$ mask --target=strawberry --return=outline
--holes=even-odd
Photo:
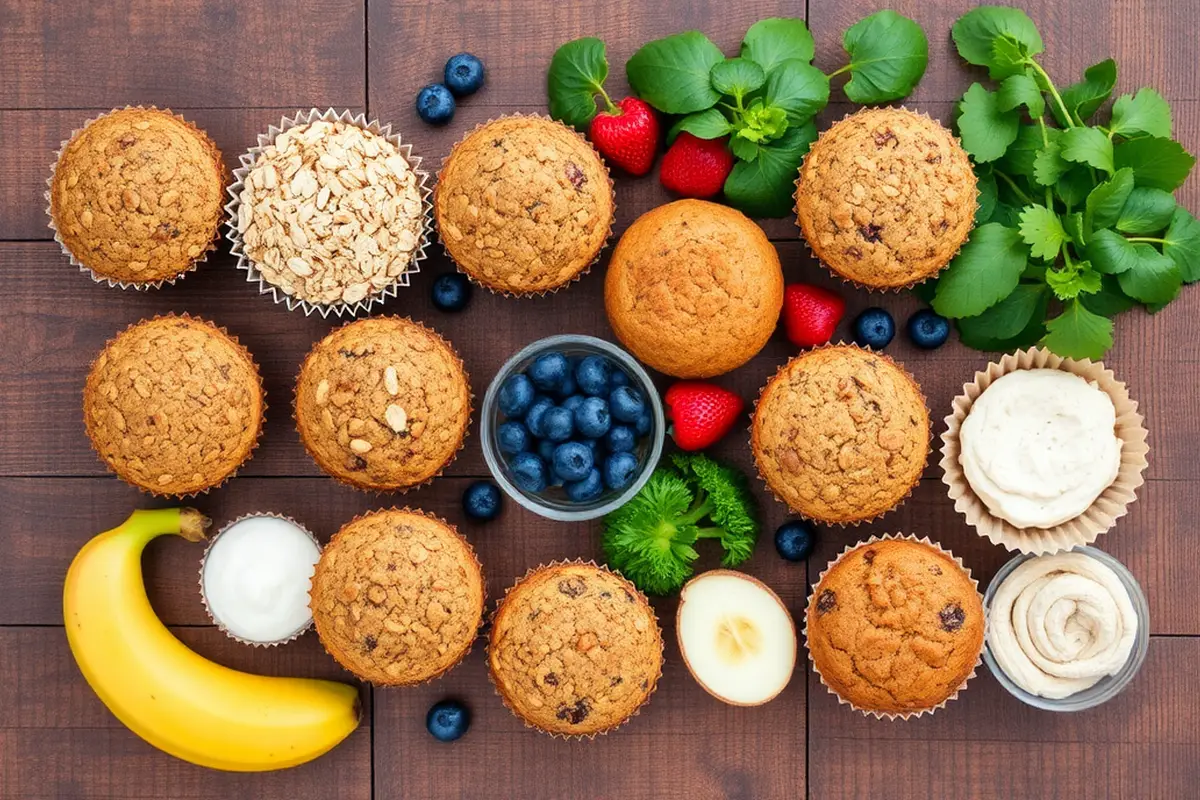
[[[659,124],[653,109],[644,101],[635,97],[626,97],[618,103],[619,108],[609,105],[609,110],[597,113],[590,124],[588,136],[601,154],[616,166],[635,176],[645,175],[652,168],[658,144]]]
[[[702,198],[712,197],[719,193],[733,166],[733,156],[726,143],[727,137],[708,140],[698,138],[687,132],[681,132],[664,156],[660,170],[660,182],[670,191],[685,197]]]
[[[841,297],[826,289],[813,285],[798,283],[786,286],[783,310],[783,316],[787,337],[794,344],[800,347],[816,346],[829,342],[845,312],[845,302]]]
[[[671,434],[676,444],[683,450],[692,451],[710,447],[726,435],[739,417],[744,407],[742,399],[732,392],[710,383],[699,381],[680,381],[671,386],[665,394],[667,413],[673,424]]]

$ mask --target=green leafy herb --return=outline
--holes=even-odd
[[[627,78],[635,93],[653,107],[670,114],[687,114],[709,108],[716,104],[721,95],[711,84],[711,69],[725,58],[719,48],[700,32],[690,31],[649,42],[634,53],[626,65]]]
[[[1183,280],[1188,283],[1200,280],[1200,224],[1194,216],[1184,209],[1176,208],[1163,240],[1163,250],[1178,266]]]
[[[952,29],[952,37],[959,53],[968,63],[1002,71],[1010,65],[1004,59],[997,63],[995,44],[1000,41],[1016,46],[1024,56],[1032,57],[1043,51],[1044,46],[1038,30],[1030,18],[1022,11],[1006,7],[984,6],[975,9],[965,14],[956,21]],[[1001,74],[990,74],[992,78],[1008,77]]]
[[[1114,172],[1112,142],[1103,132],[1095,128],[1073,127],[1063,132],[1061,140],[1061,157],[1068,161],[1086,164],[1109,173]]]
[[[715,108],[709,108],[680,118],[669,130],[667,138],[668,143],[673,142],[680,132],[685,131],[701,139],[714,139],[728,134],[734,130],[725,115]]]
[[[1097,111],[1110,96],[1116,83],[1117,72],[1115,63],[1111,58],[1085,69],[1083,81],[1069,86],[1061,92],[1062,103],[1070,114],[1070,120],[1062,116],[1061,108],[1054,107],[1056,119],[1060,125],[1069,126],[1073,123],[1081,124],[1094,115]]]
[[[1175,261],[1148,244],[1135,242],[1136,260],[1131,268],[1118,274],[1118,282],[1123,292],[1130,297],[1147,304],[1164,304],[1174,299],[1182,285],[1182,278],[1179,267]]]
[[[998,89],[996,101],[999,108],[1004,111],[1011,111],[1023,106],[1027,107],[1030,117],[1037,118],[1043,116],[1045,109],[1045,102],[1037,82],[1031,77],[1023,73],[1018,73],[1005,78]],[[1032,126],[1026,126],[1036,136],[1039,132]]]
[[[581,130],[585,130],[597,112],[595,97],[600,94],[611,109],[612,105],[604,91],[603,84],[608,74],[605,44],[597,38],[587,37],[566,43],[554,53],[548,73],[547,86],[550,113],[552,117]]]
[[[1163,230],[1170,222],[1177,206],[1174,196],[1169,192],[1151,187],[1134,187],[1121,211],[1115,224],[1116,229],[1125,233],[1140,234],[1148,234]]]
[[[1035,204],[1026,207],[1021,213],[1019,228],[1021,238],[1028,245],[1033,256],[1048,261],[1054,261],[1058,256],[1061,248],[1067,240],[1067,234],[1057,214],[1044,206]]]
[[[850,63],[837,72],[848,71],[851,77],[844,88],[845,95],[854,102],[863,104],[882,103],[903,97],[909,94],[924,74],[928,59],[928,43],[922,28],[910,19],[890,10],[883,10],[864,18],[845,31],[842,44],[850,57]]]
[[[818,69],[800,60],[790,59],[779,63],[768,76],[764,97],[765,102],[785,110],[790,124],[801,125],[810,120],[827,105],[829,97],[829,79]]]
[[[1137,262],[1138,256],[1133,243],[1117,232],[1107,229],[1103,229],[1094,232],[1087,247],[1087,255],[1098,271],[1115,275],[1131,269]]]
[[[1087,230],[1110,227],[1115,224],[1120,213],[1134,188],[1134,180],[1132,172],[1129,168],[1123,168],[1115,173],[1112,178],[1096,186],[1088,195],[1085,202],[1086,211],[1084,221]]]
[[[780,139],[758,148],[754,160],[741,160],[735,163],[732,171],[724,186],[725,197],[731,204],[752,216],[778,217],[790,214],[793,202],[792,193],[799,163],[817,137],[816,123],[811,120],[802,126],[790,128]]]
[[[1046,323],[1047,334],[1042,338],[1042,344],[1061,356],[1075,358],[1101,359],[1112,343],[1113,324],[1111,320],[1088,310],[1080,299],[1068,301],[1060,315]]]
[[[798,60],[807,64],[811,62],[815,54],[814,40],[804,20],[784,18],[767,18],[754,23],[746,32],[740,50],[741,57],[750,59],[760,65],[765,72],[769,74],[782,62],[788,60]]]
[[[1156,91],[1150,88],[1143,88],[1133,95],[1123,95],[1114,103],[1109,131],[1111,134],[1127,137],[1143,134],[1155,137],[1170,138],[1172,126],[1171,110],[1166,100]]]
[[[1136,184],[1174,192],[1182,184],[1195,164],[1195,158],[1174,140],[1158,137],[1145,137],[1122,142],[1114,148],[1114,163],[1117,168],[1128,167],[1133,170]]]
[[[1102,275],[1092,269],[1089,262],[1085,261],[1059,268],[1046,270],[1045,281],[1057,298],[1061,300],[1067,300],[1075,298],[1083,294],[1091,294],[1099,291],[1101,287]]]
[[[960,115],[958,119],[958,126],[963,146],[979,164],[994,161],[1003,156],[1009,146],[1016,140],[1020,124],[1020,116],[1016,111],[1001,109],[998,94],[985,89],[981,84],[975,83],[968,90],[959,103]]]
[[[1012,292],[1019,280],[1028,260],[1029,250],[1024,243],[1019,232],[996,223],[989,223],[976,229],[971,238],[939,279],[937,292],[931,306],[941,315],[954,318],[970,317],[981,313]]]
[[[781,137],[788,127],[788,118],[786,112],[778,106],[765,104],[762,99],[757,99],[742,113],[741,126],[737,128],[737,137],[756,143],[768,142]]]
[[[757,63],[747,58],[734,58],[719,62],[712,67],[710,73],[711,87],[721,94],[741,98],[760,88],[766,81],[766,73]]]

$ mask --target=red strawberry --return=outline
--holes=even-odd
[[[698,138],[687,132],[681,132],[664,156],[660,170],[660,182],[670,191],[685,197],[702,198],[712,197],[719,193],[733,166],[733,156],[726,143],[726,137],[708,140]]]
[[[727,434],[743,410],[744,405],[742,399],[732,392],[710,383],[699,381],[680,381],[671,386],[665,395],[668,416],[673,423],[672,438],[681,449],[691,451],[707,448],[714,444]]]
[[[659,124],[652,108],[644,101],[635,97],[627,97],[618,103],[619,110],[601,111],[593,118],[589,128],[589,137],[601,154],[618,167],[633,175],[645,175],[652,168],[658,144]]]
[[[798,283],[786,286],[783,310],[783,315],[787,336],[792,343],[800,347],[816,346],[829,342],[845,312],[845,302],[841,297],[826,289],[813,285]]]

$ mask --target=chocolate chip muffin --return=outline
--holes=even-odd
[[[654,209],[640,216],[621,237],[608,267],[605,286],[605,306],[615,334],[637,358],[660,372],[680,378],[702,378],[723,374],[747,362],[759,352],[774,332],[783,303],[784,281],[777,252],[761,229],[741,212],[723,205],[692,199],[677,201]]]
[[[900,108],[867,108],[843,119],[823,134],[805,157],[797,184],[796,206],[800,230],[817,257],[837,275],[868,288],[888,289],[909,286],[937,274],[956,254],[971,230],[977,205],[976,178],[967,154],[949,131],[930,117]]]
[[[447,522],[418,510],[394,508],[361,516],[342,527],[323,551],[312,578],[311,604],[315,626],[323,646],[342,666],[361,679],[382,686],[414,685],[439,676],[460,662],[469,651],[481,625],[485,598],[485,585],[480,565],[470,544]]]
[[[984,608],[975,581],[953,556],[925,540],[892,537],[857,545],[831,563],[812,592],[806,611],[806,640],[814,666],[825,685],[858,710],[883,714],[906,715],[934,710],[964,687],[978,663],[984,640]]]
[[[929,413],[919,387],[911,376],[888,357],[851,345],[835,345],[804,352],[782,367],[763,390],[753,416],[751,444],[759,474],[777,498],[807,518],[829,523],[855,523],[872,519],[899,505],[919,480],[925,465],[931,434]]]
[[[221,219],[225,170],[220,153],[208,135],[169,111],[152,108],[125,108],[102,116],[75,133],[61,150],[49,185],[50,223],[64,249],[99,280],[141,287],[157,285],[186,273],[213,248]]]
[[[407,318],[379,317],[353,322],[333,331],[313,348],[301,368],[296,387],[295,419],[306,449],[322,469],[340,481],[365,490],[381,491],[404,490],[432,479],[455,457],[465,438],[471,410],[471,392],[463,364],[451,346],[434,331]]]
[[[261,433],[265,403],[259,372],[250,355],[235,339],[209,322],[188,317],[164,316],[135,324],[110,341],[91,367],[84,389],[83,408],[86,431],[98,455],[122,480],[153,494],[181,496],[204,491],[225,481],[249,458]]]
[[[434,210],[440,237],[449,255],[467,276],[494,291],[517,295],[535,294],[555,289],[579,277],[596,260],[610,234],[615,205],[612,183],[602,158],[582,136],[558,122],[536,116],[506,116],[479,126],[455,146],[443,164],[434,195]]]
[[[506,705],[526,723],[548,733],[567,736],[590,736],[616,728],[637,712],[655,690],[662,668],[663,642],[656,618],[645,597],[626,579],[588,562],[555,563],[532,571],[510,589],[494,615],[488,653],[491,678]]]

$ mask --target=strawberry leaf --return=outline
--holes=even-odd
[[[597,112],[595,96],[603,93],[603,86],[608,74],[605,45],[599,38],[587,37],[565,43],[552,56],[547,78],[548,103],[550,115],[555,119],[581,130],[585,130]]]
[[[793,205],[792,193],[802,158],[817,135],[815,123],[810,120],[807,124],[789,128],[780,139],[758,146],[757,157],[752,161],[740,160],[736,162],[724,185],[724,194],[729,203],[750,216],[767,217],[782,217],[791,213]]]
[[[783,62],[789,60],[799,60],[807,64],[811,63],[815,51],[814,40],[804,20],[791,18],[767,18],[754,23],[746,32],[740,50],[741,57],[753,60],[769,75]]]
[[[726,59],[714,65],[710,72],[710,79],[714,89],[724,95],[730,95],[740,99],[760,88],[766,81],[766,75],[762,67],[748,58]]]
[[[714,43],[698,31],[689,31],[649,42],[634,53],[626,65],[627,78],[635,93],[656,109],[668,114],[687,114],[710,108],[718,102],[720,95],[712,86],[710,75],[713,66],[724,60],[724,55]]]
[[[729,134],[733,129],[725,115],[717,109],[711,108],[682,117],[668,130],[667,144],[673,143],[678,134],[685,131],[700,139],[714,139]]]
[[[789,125],[801,125],[827,106],[829,95],[829,80],[820,70],[803,61],[791,59],[778,64],[768,77],[763,99],[769,104],[783,109],[787,114]]]
[[[922,28],[914,21],[891,10],[883,10],[864,18],[846,30],[843,37],[843,46],[850,57],[850,62],[844,69],[850,72],[851,78],[844,88],[845,95],[854,103],[871,104],[896,100],[909,94],[924,74],[928,59],[928,43]]]

